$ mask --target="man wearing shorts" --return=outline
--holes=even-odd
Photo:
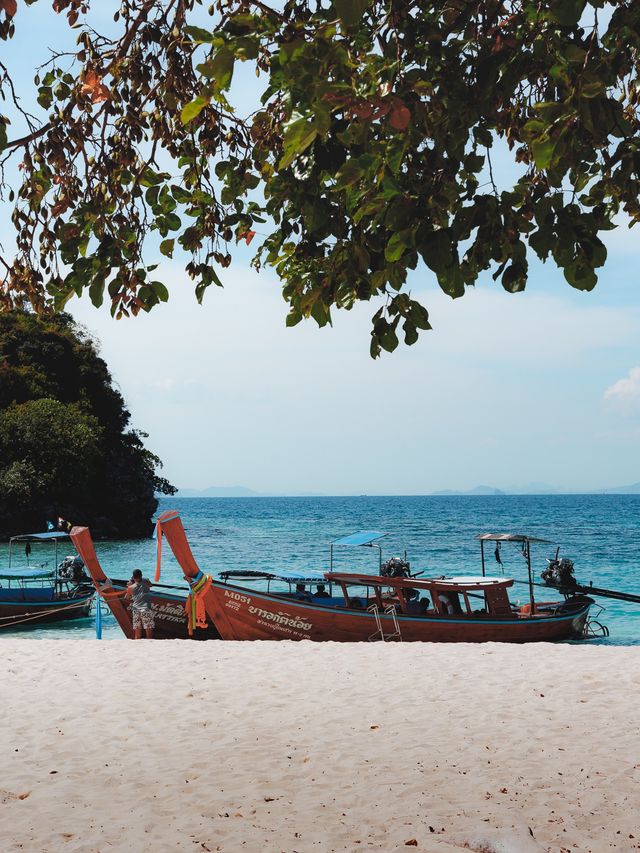
[[[127,588],[127,595],[131,600],[131,610],[134,633],[134,639],[141,639],[143,627],[147,639],[153,639],[154,633],[154,617],[151,602],[151,583],[149,579],[144,578],[140,569],[135,569],[132,574],[131,580]]]

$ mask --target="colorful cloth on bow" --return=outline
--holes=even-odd
[[[185,610],[187,614],[189,635],[192,636],[195,628],[207,628],[207,620],[204,600],[206,593],[211,586],[212,578],[208,575],[203,575],[200,579],[194,583],[190,590],[190,593],[185,603]]]

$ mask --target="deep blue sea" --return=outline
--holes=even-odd
[[[376,529],[390,534],[382,540],[383,559],[406,552],[414,571],[422,570],[427,575],[480,573],[480,548],[474,537],[483,532],[522,533],[551,540],[561,546],[560,554],[574,559],[578,582],[640,594],[640,495],[565,495],[557,496],[451,496],[224,498],[162,499],[158,510],[177,509],[181,514],[195,557],[204,571],[214,574],[225,569],[300,569],[329,570],[329,543],[334,539],[360,529]],[[151,539],[125,542],[97,542],[96,551],[107,576],[127,578],[136,566],[152,577],[155,565],[156,541]],[[640,646],[640,606],[603,599],[596,599],[606,610],[599,619],[608,625],[612,636],[597,643]],[[0,636],[31,638],[94,638],[93,618],[55,626],[19,629],[0,629]],[[334,569],[374,572],[378,564],[378,550],[360,547],[345,547],[334,550]],[[504,544],[501,553],[506,576],[526,579],[526,565],[516,545]],[[165,542],[163,550],[163,583],[182,583],[180,572]],[[533,545],[532,556],[536,575],[546,566],[546,556],[554,554],[556,545]],[[51,546],[33,546],[30,564],[53,563]],[[103,638],[116,639],[123,636],[109,614],[105,617]],[[487,574],[499,574],[491,542],[487,548]],[[511,598],[527,601],[526,587],[515,586]],[[0,543],[0,568],[7,565],[8,546]],[[14,552],[14,566],[24,560],[21,550]],[[65,556],[71,546],[62,546],[59,555]],[[549,596],[542,590],[538,592],[543,600]]]

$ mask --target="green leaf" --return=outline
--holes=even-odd
[[[413,229],[405,229],[393,233],[385,248],[385,260],[391,263],[399,261],[407,249],[412,247],[413,243]]]
[[[160,252],[167,257],[172,258],[174,249],[175,241],[174,237],[172,238],[163,240],[160,244]]]
[[[158,173],[148,167],[145,170],[140,180],[140,185],[147,187],[155,186],[161,183],[170,177],[170,175],[166,173]]]
[[[533,249],[541,260],[546,260],[553,246],[554,239],[552,232],[549,228],[540,228],[528,236],[528,240],[529,244]]]
[[[357,159],[348,159],[340,168],[336,175],[336,189],[342,189],[357,182],[363,176],[363,170]]]
[[[403,325],[403,328],[405,335],[404,341],[406,345],[412,345],[417,341],[419,336],[416,328],[414,324],[407,320]]]
[[[150,286],[153,290],[158,300],[162,302],[167,302],[169,298],[169,293],[167,288],[162,282],[156,281],[150,282]]]
[[[531,150],[536,167],[541,170],[546,170],[551,166],[556,145],[556,141],[546,137],[532,141],[531,146]]]
[[[383,349],[388,352],[393,352],[397,348],[399,341],[395,330],[390,325],[385,332],[380,337],[380,343]]]
[[[197,283],[195,291],[196,298],[199,304],[201,304],[206,290],[212,283],[222,288],[222,282],[213,267],[201,265],[200,270],[201,280]]]
[[[283,155],[279,163],[279,169],[287,168],[295,158],[310,146],[317,136],[317,131],[314,125],[305,118],[299,118],[288,125],[283,138]]]
[[[210,103],[210,99],[201,95],[184,106],[181,112],[181,121],[183,125],[190,123],[193,119],[197,117],[204,108]]]
[[[553,0],[550,4],[550,14],[553,20],[564,26],[575,26],[580,19],[586,5],[586,0]]]
[[[45,86],[39,88],[39,94],[37,100],[38,104],[45,109],[49,109],[52,105],[53,101],[53,93],[51,87]]]
[[[321,328],[330,323],[330,314],[328,308],[323,303],[322,299],[318,298],[314,302],[310,312],[311,316],[316,322],[320,328]]]
[[[597,277],[593,269],[580,261],[577,260],[565,267],[564,274],[567,281],[571,286],[579,290],[586,291],[591,291],[597,283]]]
[[[451,266],[437,274],[438,282],[442,290],[454,299],[463,296],[465,292],[465,285],[463,276],[458,266]]]
[[[99,308],[103,304],[104,290],[104,281],[100,278],[96,278],[91,284],[89,288],[89,296],[94,307]]]
[[[359,23],[365,11],[371,4],[371,0],[334,0],[334,6],[338,16],[347,27],[353,26]]]
[[[521,292],[525,289],[526,281],[526,268],[521,264],[517,262],[513,262],[507,267],[502,276],[501,282],[504,289],[511,293]]]
[[[605,93],[606,89],[604,82],[600,80],[596,80],[585,84],[580,88],[580,93],[583,97],[591,99],[599,96]]]
[[[570,62],[576,63],[583,65],[587,55],[587,51],[575,44],[569,43],[564,50],[564,58]]]
[[[168,186],[164,185],[159,193],[158,202],[163,213],[168,213],[176,209],[177,203],[171,194]]]
[[[292,308],[286,318],[286,327],[292,327],[300,323],[303,318],[303,316],[296,308]]]
[[[190,37],[194,42],[206,44],[211,44],[218,40],[220,36],[217,36],[212,32],[196,26],[185,26],[183,32]]]
[[[441,273],[452,264],[453,260],[451,237],[447,230],[442,229],[435,231],[425,231],[419,230],[417,237],[417,245],[425,263],[436,273]]]
[[[408,319],[418,328],[424,330],[429,330],[432,328],[429,320],[429,316],[427,310],[421,304],[414,300],[412,300],[410,306]]]
[[[216,92],[220,92],[229,88],[232,79],[235,59],[234,55],[226,46],[218,50],[210,62],[214,85]]]
[[[177,185],[171,185],[171,191],[174,198],[178,203],[189,203],[192,198],[192,194],[187,190]]]
[[[178,230],[181,226],[181,221],[179,216],[174,213],[169,213],[164,216],[164,220],[169,230]]]
[[[605,244],[595,235],[593,235],[588,242],[583,245],[587,255],[594,267],[600,267],[605,264],[607,256],[607,250]]]

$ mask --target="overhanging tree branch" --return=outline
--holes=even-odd
[[[195,0],[128,0],[120,34],[102,36],[87,24],[80,25],[80,47],[71,73],[54,60],[39,88],[39,103],[57,113],[45,126],[4,146],[7,152],[23,149],[22,178],[13,212],[19,250],[9,286],[18,299],[28,298],[35,305],[61,307],[72,294],[88,291],[95,304],[109,298],[115,316],[149,310],[169,294],[153,269],[162,256],[182,258],[200,299],[211,284],[220,285],[235,243],[264,235],[252,262],[275,269],[290,307],[288,326],[310,317],[325,326],[336,307],[350,308],[359,300],[375,300],[371,354],[413,343],[429,323],[427,312],[406,290],[414,269],[431,276],[454,299],[488,272],[510,293],[526,286],[530,255],[556,263],[571,286],[590,291],[607,256],[600,234],[613,227],[621,207],[633,221],[640,219],[640,169],[635,152],[640,129],[637,106],[640,5],[617,2],[606,30],[580,27],[583,10],[597,0],[569,3],[478,2],[434,4],[388,0],[337,0],[320,4],[291,0],[282,12],[259,0],[218,1],[209,25],[194,17]],[[232,81],[241,63],[254,67],[260,106],[247,117],[237,107]],[[490,148],[502,139],[520,171],[516,179],[499,186]]]

